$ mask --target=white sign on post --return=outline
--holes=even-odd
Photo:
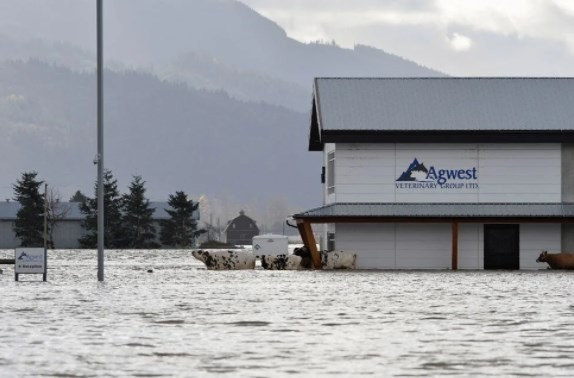
[[[16,248],[15,251],[15,274],[41,274],[45,273],[45,252],[43,248]]]

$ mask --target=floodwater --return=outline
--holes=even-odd
[[[418,376],[573,376],[574,369],[574,272],[539,271],[533,272],[403,272],[236,271],[208,271],[186,251],[107,251],[106,283],[97,284],[95,251],[50,251],[48,283],[39,282],[41,276],[21,276],[21,283],[14,282],[12,267],[2,266],[4,273],[0,277],[0,377],[41,376],[166,376],[223,377]]]

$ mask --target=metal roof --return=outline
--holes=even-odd
[[[315,97],[319,129],[324,130],[526,130],[574,130],[574,79],[570,78],[350,78],[317,78],[315,82]]]
[[[20,206],[19,202],[13,201],[8,202],[0,202],[0,220],[15,220]],[[80,203],[72,202],[59,202],[63,209],[68,209],[64,220],[82,220],[86,217],[80,210]],[[170,215],[164,210],[169,208],[168,202],[150,202],[150,207],[154,209],[153,219],[157,220],[168,219]],[[199,209],[194,214],[194,219],[199,220]]]
[[[296,218],[351,217],[409,217],[432,218],[470,218],[503,217],[546,217],[555,218],[574,217],[574,203],[335,203],[293,215]]]

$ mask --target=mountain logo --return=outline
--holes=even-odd
[[[30,255],[26,254],[23,250],[17,258],[17,260],[24,262],[38,262],[43,260],[43,256],[37,255]]]
[[[465,185],[470,189],[477,189],[479,185],[475,183],[478,178],[478,169],[474,167],[470,169],[440,169],[433,166],[426,167],[423,163],[419,162],[416,157],[413,162],[409,165],[408,169],[401,174],[396,180],[396,182],[432,183],[424,185],[432,185],[433,183],[441,186],[441,188],[445,188],[445,185],[453,185],[452,188],[458,188],[457,185],[461,187]]]
[[[24,252],[23,251],[17,259],[20,260],[26,260],[28,257],[28,255]]]
[[[416,157],[413,162],[409,166],[407,170],[403,172],[400,176],[396,181],[399,182],[431,182],[435,180],[428,179],[428,175],[429,171],[424,164],[419,162]]]

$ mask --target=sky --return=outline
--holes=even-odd
[[[334,41],[342,47],[352,48],[356,44],[370,45],[415,61],[448,74],[459,76],[574,76],[574,0],[332,0],[240,0],[245,4],[282,26],[292,38],[305,42],[316,41]]]

